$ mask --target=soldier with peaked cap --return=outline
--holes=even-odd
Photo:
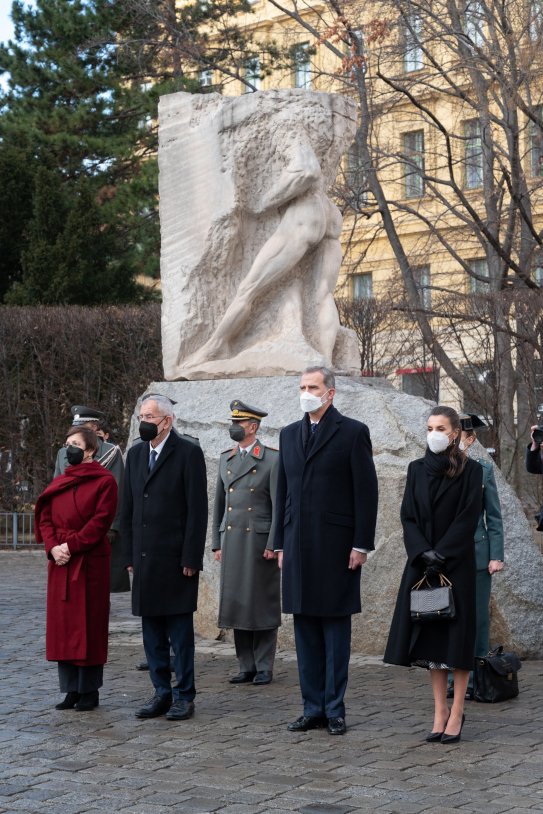
[[[476,605],[475,614],[476,626],[475,657],[485,657],[490,649],[490,604],[492,576],[503,569],[504,549],[504,535],[500,501],[494,474],[494,464],[490,461],[477,459],[483,470],[483,504],[474,538],[475,546],[476,578]],[[473,443],[477,440],[475,430],[486,426],[476,414],[460,414],[461,438],[459,448],[467,454]],[[466,699],[471,700],[474,695],[473,672],[470,673],[466,695]],[[453,679],[449,673],[447,697],[454,697]]]
[[[274,529],[274,507],[278,451],[262,444],[257,437],[261,420],[267,413],[235,399],[230,405],[232,423],[229,429],[230,435],[236,445],[221,454],[215,496],[212,533],[212,547],[217,561],[221,562],[219,613],[218,625],[222,628],[233,628],[240,673],[229,679],[231,684],[251,683],[257,685],[269,684],[272,679],[278,627],[281,622],[280,595],[280,574],[273,549]]]
[[[124,466],[121,448],[97,436],[98,446],[94,459],[112,473],[116,480],[119,496],[118,510],[108,535],[111,546],[111,559],[110,592],[130,592],[130,581],[128,573],[124,565],[119,537],[120,522],[119,518],[120,502],[124,473]],[[103,412],[83,405],[75,405],[71,407],[72,421],[72,426],[87,427],[95,431],[99,430],[106,417]],[[66,448],[62,447],[58,450],[55,466],[54,477],[63,474],[68,466]]]

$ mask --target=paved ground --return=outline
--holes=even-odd
[[[147,675],[133,669],[142,654],[138,624],[129,614],[127,595],[113,596],[110,655],[99,709],[91,713],[59,712],[51,708],[60,700],[55,666],[44,662],[44,604],[45,564],[41,554],[0,552],[1,661],[0,724],[0,813],[81,814],[116,812],[124,814],[205,814],[249,814],[295,812],[311,814],[454,812],[516,813],[543,812],[543,662],[526,662],[521,672],[521,695],[517,700],[499,705],[469,704],[462,743],[447,747],[421,741],[431,724],[431,700],[425,672],[384,667],[375,659],[355,658],[352,665],[347,701],[349,731],[345,737],[333,737],[323,730],[292,736],[284,726],[301,713],[293,653],[279,654],[274,683],[267,687],[232,687],[224,679],[236,669],[231,647],[218,642],[198,644],[196,717],[186,722],[136,721],[133,710],[151,694]]]

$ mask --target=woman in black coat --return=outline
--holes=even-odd
[[[434,727],[425,740],[450,743],[459,741],[464,717],[464,700],[470,671],[473,666],[476,628],[475,623],[475,583],[476,577],[474,535],[482,508],[482,467],[462,454],[459,448],[461,426],[458,414],[449,407],[439,406],[432,410],[428,420],[428,446],[424,457],[409,464],[401,514],[407,560],[400,587],[384,659],[388,663],[406,666],[421,666],[430,669],[434,703]],[[434,575],[441,570],[453,584],[456,617],[453,621],[413,622],[410,615],[410,590],[421,579],[426,571]],[[447,704],[447,672],[450,668],[454,673],[454,699],[450,711]]]

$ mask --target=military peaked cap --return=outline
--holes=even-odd
[[[73,418],[72,422],[72,426],[81,426],[89,422],[94,422],[105,421],[105,414],[98,410],[82,405],[75,405],[71,407],[71,413]]]
[[[472,431],[480,427],[486,426],[484,422],[475,414],[463,414],[459,416],[461,425],[462,431]]]
[[[231,418],[234,421],[240,421],[250,419],[255,419],[259,421],[268,415],[268,413],[257,408],[251,406],[237,399],[230,402]]]

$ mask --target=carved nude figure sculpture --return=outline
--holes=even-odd
[[[224,282],[225,292],[208,290],[207,298],[223,299],[222,307],[211,308],[205,325],[194,323],[198,336],[208,335],[203,341],[184,342],[176,362],[175,378],[205,378],[220,375],[262,375],[262,365],[273,368],[268,372],[280,374],[292,372],[311,362],[332,364],[340,326],[333,295],[341,263],[341,214],[325,193],[353,127],[352,111],[341,104],[344,113],[334,125],[330,99],[347,102],[340,97],[302,92],[317,99],[307,114],[287,101],[301,102],[299,91],[276,91],[274,95],[286,94],[287,105],[269,111],[254,105],[239,111],[221,110],[222,118],[215,124],[223,163],[230,164],[229,183],[232,200],[226,218],[223,210],[217,219],[223,227],[224,240],[217,254],[233,266],[223,270],[236,282],[228,299],[229,286]],[[269,116],[266,149],[261,136],[265,112]],[[214,264],[208,246],[199,265]],[[242,102],[247,107],[247,97],[222,101],[231,104]],[[211,223],[211,243],[215,244],[218,236]],[[247,147],[251,144],[256,156],[248,160]],[[251,162],[259,176],[251,175]],[[354,367],[358,359],[354,348]]]

